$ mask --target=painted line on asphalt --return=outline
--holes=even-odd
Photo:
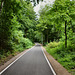
[[[31,50],[31,49],[35,47],[34,45],[33,47],[28,50],[20,56],[10,64],[3,70],[0,72],[0,75],[4,72],[11,66],[18,60],[25,54]]]
[[[47,58],[42,48],[42,45],[41,47],[42,51],[47,62],[54,75],[56,75],[55,71],[54,70],[51,65],[51,64]]]

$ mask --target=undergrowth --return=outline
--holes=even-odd
[[[23,40],[22,38],[18,44],[17,42],[17,44],[12,42],[12,50],[10,50],[0,49],[0,63],[4,62],[5,60],[6,62],[7,57],[14,56],[18,53],[19,53],[25,50],[26,49],[30,48],[34,45],[33,44],[28,38],[23,38]]]
[[[64,43],[65,42],[51,42],[48,44],[47,44],[45,48],[46,48],[47,52],[53,56],[59,63],[63,65],[63,67],[64,67],[71,73],[73,74],[71,75],[75,75],[75,46],[74,42],[68,41],[68,44],[66,49]]]

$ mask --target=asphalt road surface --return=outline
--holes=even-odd
[[[40,45],[37,45],[25,54],[11,66],[0,75],[53,75],[53,73],[50,68],[45,58]]]

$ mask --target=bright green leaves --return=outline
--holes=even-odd
[[[38,23],[37,28],[41,31],[41,33],[42,31],[45,36],[45,38],[48,38],[53,41],[55,39],[50,39],[49,36],[50,38],[52,34],[53,36],[52,37],[55,37],[57,41],[57,38],[59,41],[59,37],[65,36],[65,40],[67,40],[67,37],[69,34],[71,32],[72,33],[74,32],[72,32],[71,31],[75,31],[74,30],[74,26],[75,16],[74,18],[75,14],[75,1],[71,0],[73,1],[67,0],[54,0],[56,1],[52,4],[54,5],[47,5],[43,8],[40,8],[42,9],[38,12],[40,13],[39,24]],[[67,32],[69,31],[70,31],[70,32]],[[47,35],[48,33],[48,37]],[[68,38],[69,40],[69,37]]]
[[[62,1],[57,1],[57,0],[55,1],[55,3],[53,4],[53,7],[51,11],[53,11],[55,13],[55,15],[53,15],[55,19],[55,22],[58,23],[58,26],[59,24],[61,25],[61,28],[62,28],[62,23],[65,22],[64,26],[65,25],[65,45],[67,47],[67,31],[68,31],[68,29],[70,29],[71,28],[70,22],[73,20],[72,17],[70,16],[72,12],[73,13],[75,10],[72,11],[71,9],[74,9],[73,5],[70,0],[62,0]],[[53,10],[56,9],[56,11]],[[57,13],[59,13],[58,15]],[[59,22],[57,22],[59,20]],[[56,5],[56,8],[55,8]],[[61,21],[61,24],[60,24]],[[63,2],[62,2],[63,1]],[[56,16],[57,15],[57,16]],[[55,17],[56,17],[56,18]]]
[[[29,2],[28,4],[26,1],[22,0],[10,0],[12,1],[7,0],[7,1],[5,0],[4,3],[2,11],[0,17],[0,36],[1,34],[0,39],[1,39],[0,42],[1,43],[0,48],[5,49],[6,49],[5,51],[13,50],[14,52],[14,48],[16,50],[20,50],[18,49],[23,50],[25,48],[29,48],[26,46],[32,45],[31,40],[32,42],[35,38],[34,34],[35,34],[34,32],[36,23],[35,18],[36,18],[35,13],[33,9],[32,4]]]

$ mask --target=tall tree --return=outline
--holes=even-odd
[[[1,42],[0,47],[2,49],[6,49],[6,51],[9,50],[14,50],[12,49],[14,46],[17,47],[17,45],[22,45],[22,43],[24,43],[23,40],[21,44],[21,39],[28,38],[32,40],[35,38],[31,35],[33,33],[34,35],[35,23],[36,25],[35,17],[35,13],[33,9],[32,4],[29,2],[27,2],[23,0],[10,0],[12,1],[6,0],[8,1],[4,0],[4,3],[0,17],[0,36],[1,34],[0,39],[0,44]]]
[[[71,33],[71,29],[73,31],[72,34],[74,31],[73,32],[74,28],[74,23],[75,17],[74,19],[75,13],[75,1],[73,0],[72,1],[68,0],[55,0],[54,4],[52,5],[47,5],[41,10],[40,11],[40,17],[39,21],[40,19],[40,24],[37,25],[37,26],[42,28],[40,29],[44,31],[49,35],[50,37],[50,34],[52,33],[53,34],[51,35],[52,37],[53,39],[54,35],[53,37],[52,35],[53,35],[57,34],[55,38],[54,39],[56,38],[57,39],[58,39],[63,36],[63,35],[59,33],[64,33],[65,37],[65,47],[67,47],[67,40],[69,37],[68,38],[69,30]],[[51,33],[49,33],[49,34],[47,33],[50,32],[52,32]],[[49,31],[48,30],[49,27]],[[48,40],[48,37],[47,38]],[[54,32],[54,34],[53,33]]]
[[[65,23],[65,47],[67,47],[67,31],[68,29],[67,28],[72,25],[70,24],[69,24],[71,20],[72,22],[73,18],[71,16],[72,14],[75,15],[74,11],[75,13],[75,4],[74,6],[75,2],[73,1],[67,0],[63,0],[59,1],[61,0],[58,1],[56,0],[54,6],[53,7],[57,6],[56,7],[56,12],[54,13],[59,13],[59,17],[63,23],[64,21]],[[60,21],[60,20],[59,19],[59,21]]]

